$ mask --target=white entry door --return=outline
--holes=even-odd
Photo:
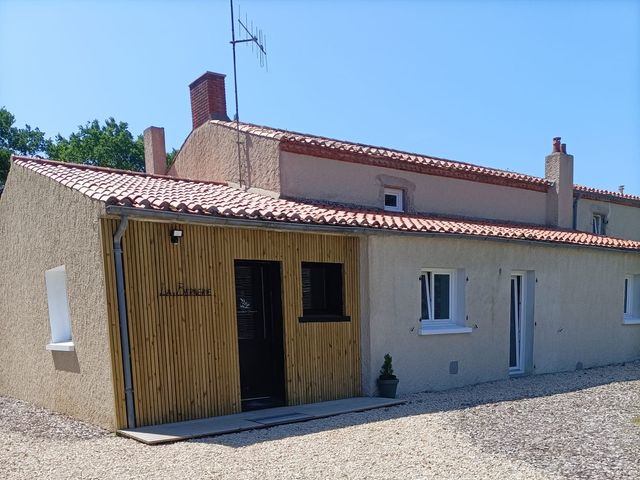
[[[525,315],[525,297],[526,287],[525,285],[526,277],[524,273],[514,273],[511,277],[511,293],[510,297],[511,301],[510,312],[510,357],[509,370],[511,374],[524,373],[526,328]]]

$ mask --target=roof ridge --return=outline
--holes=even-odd
[[[612,191],[606,189],[602,189],[595,187],[591,187],[583,185],[574,184],[574,190],[582,191],[591,193],[595,193],[605,195],[626,199],[633,200],[640,200],[640,195],[629,194]]]
[[[11,159],[20,161],[35,162],[41,164],[46,164],[56,166],[61,166],[74,169],[96,171],[108,173],[112,173],[143,177],[163,179],[174,181],[186,182],[200,184],[210,184],[224,186],[229,186],[228,182],[224,182],[207,180],[199,180],[181,177],[176,177],[168,175],[151,174],[144,172],[91,165],[40,158],[18,155],[12,155]]]
[[[534,175],[481,165],[474,163],[457,160],[420,153],[388,147],[338,139],[320,135],[293,131],[280,128],[246,122],[238,122],[244,126],[270,130],[285,135],[292,135],[301,136],[342,143],[364,148],[382,150],[403,155],[413,156],[438,161],[446,162],[484,169],[491,171],[528,177],[537,180],[549,182],[543,177],[539,177]],[[214,120],[210,120],[211,123],[221,124],[233,128],[235,121]]]

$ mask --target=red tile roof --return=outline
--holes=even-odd
[[[472,220],[451,219],[415,214],[392,213],[369,209],[361,209],[280,199],[239,190],[220,183],[203,182],[124,171],[21,157],[13,157],[14,164],[47,177],[96,200],[112,205],[144,209],[180,212],[191,214],[299,224],[355,227],[378,230],[450,234],[501,239],[513,239],[629,250],[640,250],[640,242],[590,234],[535,226]]]
[[[581,198],[585,198],[633,206],[640,207],[640,196],[615,192],[583,186],[575,185],[574,188],[574,193],[578,193]]]
[[[283,151],[339,160],[373,165],[434,175],[451,177],[474,181],[508,186],[546,192],[551,183],[543,178],[471,164],[380,147],[344,141],[240,122],[239,127],[242,132],[278,140]],[[212,123],[235,129],[237,123],[218,120],[211,120]]]

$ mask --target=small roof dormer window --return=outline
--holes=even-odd
[[[394,212],[404,212],[404,194],[403,190],[399,189],[384,187],[384,210]]]
[[[606,219],[605,215],[595,213],[592,217],[592,233],[599,235],[605,235],[605,231]]]

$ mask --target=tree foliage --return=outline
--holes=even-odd
[[[47,152],[49,158],[63,161],[129,170],[144,171],[144,144],[142,135],[135,137],[130,133],[126,122],[118,122],[113,118],[108,118],[102,126],[97,119],[80,126],[77,132],[73,133],[67,138],[58,134],[53,142],[48,145]]]
[[[24,155],[36,155],[44,153],[50,158],[55,160],[128,170],[144,171],[144,143],[142,134],[134,137],[129,130],[127,122],[119,122],[112,118],[105,120],[103,124],[95,120],[79,126],[77,131],[71,134],[67,138],[59,134],[52,140],[45,138],[45,133],[36,128],[32,129],[28,124],[23,128],[14,127],[15,118],[4,106],[0,110],[0,188],[6,179],[10,164],[10,157],[12,153]],[[176,153],[175,149],[166,156],[169,163]]]
[[[168,167],[172,165],[178,152],[178,150],[174,148],[171,151],[166,153],[166,166]]]
[[[4,106],[0,110],[0,186],[4,184],[9,170],[10,157],[12,153],[24,155],[36,155],[45,151],[49,148],[50,141],[45,138],[45,133],[41,131],[37,128],[33,129],[28,125],[23,128],[18,128],[14,126],[15,118]]]

